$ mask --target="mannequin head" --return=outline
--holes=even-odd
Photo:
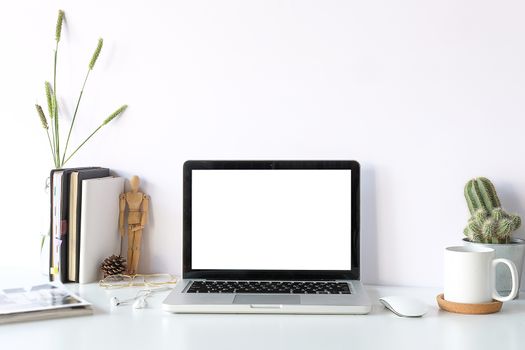
[[[138,192],[140,184],[140,180],[138,176],[132,176],[130,180],[130,184],[132,192],[136,193],[137,192]]]

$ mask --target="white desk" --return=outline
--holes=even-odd
[[[110,296],[125,297],[134,296],[137,289],[120,290],[108,292],[93,284],[81,286],[73,285],[68,286],[95,305],[95,315],[88,316],[14,324],[0,326],[0,349],[54,349],[151,349],[302,349],[456,349],[495,350],[525,349],[525,299],[505,303],[501,313],[481,316],[451,314],[438,310],[435,300],[438,289],[366,286],[370,295],[376,302],[370,315],[355,316],[240,315],[181,315],[165,313],[159,308],[167,293],[160,293],[148,299],[149,309],[133,310],[130,305],[111,308],[109,302]],[[422,318],[411,319],[398,317],[383,308],[377,301],[378,297],[388,295],[408,295],[418,297],[429,305],[429,312]]]

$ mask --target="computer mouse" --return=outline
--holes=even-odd
[[[427,307],[424,303],[417,299],[411,297],[401,296],[387,296],[379,299],[380,302],[388,309],[398,316],[403,317],[420,317],[424,315],[427,311]]]

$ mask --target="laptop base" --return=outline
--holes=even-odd
[[[165,300],[162,305],[164,311],[176,313],[187,313],[256,314],[368,314],[371,310],[371,303],[360,281],[346,281],[351,285],[352,295],[327,295],[317,294],[313,295],[291,294],[251,294],[219,293],[201,294],[185,293],[186,288],[191,284],[192,280],[181,280],[176,287]]]

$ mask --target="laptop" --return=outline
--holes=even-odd
[[[360,167],[357,161],[280,161],[186,161],[183,168],[183,278],[162,304],[165,311],[177,313],[270,313],[293,314],[365,314],[371,311],[371,303],[360,281],[360,255],[359,232],[360,202]]]

